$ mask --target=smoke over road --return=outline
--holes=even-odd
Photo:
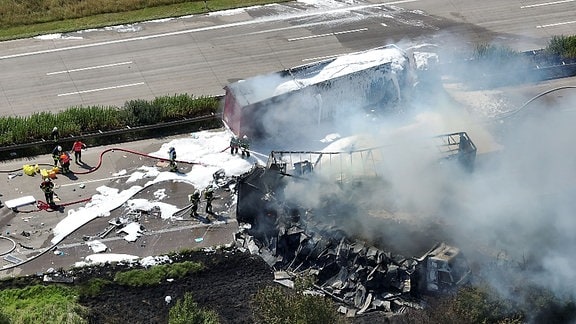
[[[576,114],[570,110],[576,103],[576,91],[564,90],[560,99],[544,97],[531,103],[529,108],[509,118],[503,119],[493,112],[506,112],[516,108],[505,105],[505,89],[493,96],[496,91],[460,88],[456,93],[454,84],[449,84],[428,71],[424,79],[401,95],[393,111],[374,115],[355,100],[357,93],[342,85],[334,85],[330,91],[344,98],[349,92],[351,100],[339,102],[344,106],[331,108],[346,113],[332,116],[329,124],[314,127],[319,115],[292,108],[309,104],[313,107],[325,106],[327,100],[308,94],[302,97],[292,96],[290,109],[275,104],[275,110],[282,110],[281,119],[265,117],[267,130],[274,130],[288,119],[295,135],[280,137],[284,145],[266,147],[271,150],[284,149],[310,150],[323,144],[325,152],[345,152],[336,156],[326,154],[316,161],[320,166],[306,180],[290,182],[283,193],[286,199],[311,210],[314,216],[370,241],[390,251],[408,256],[418,256],[440,240],[461,247],[472,263],[479,265],[479,274],[505,297],[513,297],[514,283],[488,271],[497,264],[521,275],[525,283],[550,289],[560,297],[573,297],[576,290],[576,261],[573,257],[576,247],[574,212],[576,208],[576,155],[574,120]],[[454,132],[467,132],[478,148],[475,170],[469,173],[455,163],[443,161],[431,137]],[[334,132],[342,137],[327,146],[318,140]],[[381,148],[360,153],[352,152],[375,147]]]

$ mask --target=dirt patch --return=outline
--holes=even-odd
[[[169,310],[177,300],[182,299],[186,292],[190,292],[200,307],[213,310],[219,314],[221,323],[253,323],[252,315],[249,304],[252,297],[258,290],[273,283],[273,273],[269,266],[260,258],[249,254],[236,251],[220,251],[211,253],[197,252],[183,255],[177,259],[178,263],[185,260],[202,262],[206,266],[204,270],[181,279],[170,282],[167,281],[151,287],[130,287],[119,285],[110,285],[96,297],[82,297],[79,303],[90,308],[90,323],[167,323]],[[114,273],[122,268],[111,266],[106,267],[88,268],[77,274],[76,285],[93,278],[113,279]],[[165,301],[165,296],[171,296],[172,301],[169,305]]]

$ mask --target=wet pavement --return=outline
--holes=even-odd
[[[118,228],[111,228],[110,221],[127,213],[127,208],[122,206],[111,211],[109,216],[96,218],[79,228],[56,244],[52,243],[54,227],[67,216],[69,211],[84,206],[89,198],[98,193],[95,188],[103,186],[124,190],[136,185],[142,185],[150,179],[127,183],[126,178],[141,166],[156,166],[161,171],[168,171],[168,167],[161,160],[121,151],[112,151],[100,156],[103,151],[116,147],[144,153],[155,152],[173,138],[161,138],[125,143],[111,146],[91,147],[82,154],[83,165],[72,162],[71,169],[75,173],[71,175],[58,174],[54,181],[60,204],[74,203],[54,211],[39,210],[35,204],[18,207],[16,211],[6,207],[0,208],[0,277],[41,273],[53,269],[67,269],[95,253],[86,243],[97,239],[107,246],[106,253],[125,254],[143,257],[160,255],[184,249],[196,249],[231,244],[238,229],[231,193],[227,188],[216,191],[217,198],[213,203],[214,215],[203,214],[204,202],[200,205],[198,218],[190,217],[188,210],[182,210],[180,219],[166,219],[154,213],[141,213],[138,217],[143,233],[134,243],[126,240]],[[24,164],[37,165],[41,169],[51,169],[52,160],[49,155],[4,161],[0,163],[1,202],[32,195],[36,200],[45,201],[44,195],[39,186],[42,180],[40,173],[32,176],[21,173]],[[161,202],[183,209],[188,206],[188,195],[196,189],[191,184],[169,180],[148,186],[134,195],[131,199],[159,200],[153,196],[157,190],[163,190],[165,195]],[[182,173],[188,172],[192,166],[180,163],[179,168]],[[100,157],[102,161],[99,168],[91,172],[87,172],[99,164]]]

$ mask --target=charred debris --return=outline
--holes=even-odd
[[[362,211],[348,204],[344,197],[333,196],[320,207],[310,208],[292,200],[286,190],[291,183],[300,182],[311,190],[318,190],[316,186],[307,186],[307,182],[317,181],[317,175],[332,168],[329,164],[343,156],[349,161],[354,155],[358,159],[368,159],[375,156],[380,148],[345,153],[337,152],[271,152],[266,166],[257,165],[238,179],[237,187],[238,201],[235,212],[241,229],[235,236],[236,245],[262,257],[275,271],[275,279],[279,283],[292,288],[297,277],[315,277],[314,292],[330,296],[341,304],[340,311],[350,316],[376,310],[400,314],[408,307],[421,309],[420,297],[425,294],[450,293],[470,280],[470,269],[466,260],[458,248],[439,242],[431,247],[427,252],[416,257],[399,255],[376,247],[371,242],[355,237],[340,226],[350,214]],[[472,170],[477,148],[465,132],[437,136],[435,140],[442,163],[453,163],[467,170]],[[322,185],[343,187],[363,185],[378,178],[365,168],[362,176],[348,177],[339,177],[334,181]],[[358,161],[363,165],[370,165],[365,161]]]

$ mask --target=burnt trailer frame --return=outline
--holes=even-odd
[[[299,180],[306,180],[306,177],[320,167],[319,162],[323,157],[333,155],[346,155],[350,158],[353,153],[369,158],[374,155],[374,151],[388,149],[384,146],[357,150],[352,152],[299,151],[271,151],[265,166],[256,165],[250,171],[239,177],[236,189],[238,196],[236,207],[236,217],[239,222],[261,225],[273,225],[276,212],[280,209],[288,209],[283,212],[294,214],[293,208],[283,204],[282,192],[288,181]],[[473,172],[477,151],[477,147],[466,132],[456,132],[430,137],[431,145],[438,149],[439,163],[451,163],[469,172]],[[299,157],[293,161],[287,161],[286,157],[293,155]],[[342,179],[334,179],[335,183],[342,182]],[[373,170],[370,174],[378,176],[377,172]]]
[[[387,45],[362,52],[347,54],[351,57],[363,57],[381,54],[382,58],[364,65],[350,61],[336,61],[346,55],[250,78],[232,83],[224,87],[225,92],[223,114],[223,122],[235,135],[241,137],[245,135],[255,139],[272,135],[266,124],[275,123],[274,132],[288,131],[293,125],[317,125],[334,119],[350,110],[364,109],[368,113],[379,113],[394,109],[405,96],[405,92],[413,82],[412,66],[413,62],[403,50],[394,45]],[[328,66],[335,72],[325,73]],[[274,109],[272,116],[265,114]],[[326,77],[330,73],[334,77]],[[386,54],[392,58],[387,58]]]

